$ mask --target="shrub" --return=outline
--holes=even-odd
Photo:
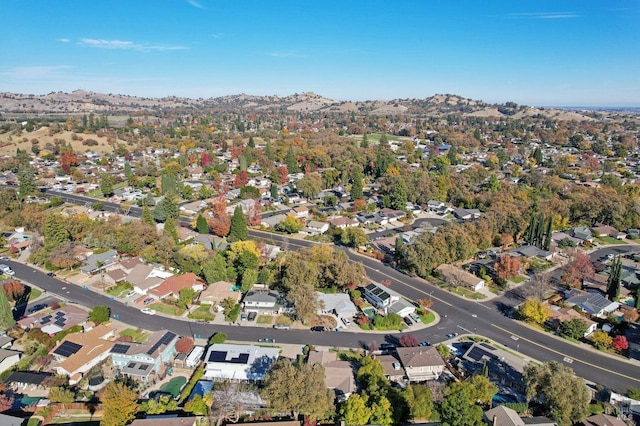
[[[211,338],[209,342],[209,344],[220,344],[225,342],[227,338],[227,334],[223,332],[216,332]]]

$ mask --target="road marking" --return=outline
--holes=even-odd
[[[580,359],[576,359],[572,358],[566,354],[559,351],[538,343],[526,338],[521,336],[511,335],[512,340],[515,336],[516,337],[539,347],[554,353],[563,357],[563,360],[568,363],[573,363],[574,361],[583,364],[617,376],[632,380],[640,383],[640,378],[636,377],[628,376],[624,374],[611,370],[607,369],[595,364],[590,363]],[[494,324],[490,324],[494,327],[506,333],[511,334],[509,330]],[[572,360],[567,362],[567,359]]]
[[[563,361],[569,364],[572,364],[573,363],[573,359],[569,357],[565,357],[564,356]]]

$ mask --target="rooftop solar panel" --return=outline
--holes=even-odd
[[[83,346],[69,341],[65,341],[52,353],[65,357],[69,357],[74,354],[78,352]]]
[[[65,320],[58,320],[54,322],[54,324],[60,327],[64,327],[66,322]]]
[[[64,317],[65,315],[65,313],[63,312],[56,312],[55,315],[56,318]]]
[[[235,364],[247,364],[249,357],[249,353],[236,353],[229,357],[227,356],[228,352],[226,351],[212,351],[209,355],[208,362],[223,362]]]
[[[130,347],[129,345],[117,344],[115,344],[113,348],[112,348],[110,352],[112,353],[119,354],[126,354]]]

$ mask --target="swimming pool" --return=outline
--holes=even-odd
[[[500,393],[493,395],[492,402],[494,407],[501,404],[510,403],[517,403],[519,402],[517,398],[511,395],[507,394],[498,394]]]

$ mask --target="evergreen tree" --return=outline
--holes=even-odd
[[[176,243],[179,241],[179,238],[177,230],[175,224],[174,220],[172,217],[168,216],[164,224],[164,231],[171,236]]]
[[[550,251],[552,239],[553,217],[549,217],[547,221],[546,232],[545,230],[544,238],[543,249],[547,251]]]
[[[124,171],[125,177],[129,178],[133,174],[131,166],[129,162],[126,162],[124,166]]]
[[[386,133],[382,133],[381,137],[379,142],[380,146],[388,146],[389,143],[388,140]]]
[[[271,198],[277,199],[278,197],[278,189],[276,184],[274,183],[272,183],[270,187],[270,194]]]
[[[143,205],[143,210],[141,218],[142,221],[147,224],[151,226],[155,226],[155,222],[154,217],[151,212],[146,202]]]
[[[366,131],[363,136],[363,138],[361,143],[361,147],[366,149],[367,148],[369,147],[368,137]]]
[[[169,193],[164,198],[162,202],[167,217],[171,217],[173,219],[179,219],[179,207],[173,193]]]
[[[251,148],[255,148],[255,144],[254,140],[252,136],[249,137],[251,138],[249,138],[247,146]]]
[[[2,288],[0,290],[0,325],[3,329],[7,329],[13,326],[15,323],[12,310],[10,306],[6,295]]]
[[[292,147],[290,146],[286,153],[285,162],[289,174],[297,173],[300,171],[295,154]]]
[[[405,210],[408,198],[408,191],[407,186],[404,179],[399,179],[395,187],[392,191],[391,198],[391,203],[393,208],[397,210]]]
[[[174,194],[178,194],[178,184],[177,177],[173,174],[162,174],[161,179],[161,191],[164,196],[170,193]]]
[[[105,173],[102,173],[100,179],[100,189],[104,197],[110,197],[114,194],[113,185],[113,181],[112,177]]]
[[[203,234],[209,234],[209,227],[207,222],[205,218],[200,214],[198,214],[196,222],[196,228],[198,233]]]
[[[404,241],[402,235],[403,234],[398,234],[396,237],[395,243],[394,256],[397,261],[399,261],[403,256],[404,245]]]
[[[229,237],[230,242],[240,241],[244,241],[248,238],[248,234],[247,223],[242,210],[238,204],[235,209],[233,215],[231,219],[231,225]]]
[[[275,159],[275,154],[270,142],[271,141],[267,141],[265,148],[265,155],[269,160],[274,161]]]
[[[357,200],[363,198],[363,180],[364,176],[359,169],[353,172],[353,179],[350,196],[352,200]]]
[[[18,172],[18,192],[19,196],[23,198],[35,192],[36,188],[36,182],[34,170],[30,166],[26,165],[28,166],[21,167]]]
[[[247,169],[247,159],[244,155],[240,157],[239,162],[239,166],[240,170],[246,171]]]
[[[622,262],[619,255],[617,256],[610,268],[610,272],[607,283],[607,295],[612,302],[618,299],[620,295],[621,276],[622,270]]]
[[[537,165],[538,165],[542,164],[543,160],[543,156],[542,151],[540,147],[536,147],[531,156],[535,161]]]

